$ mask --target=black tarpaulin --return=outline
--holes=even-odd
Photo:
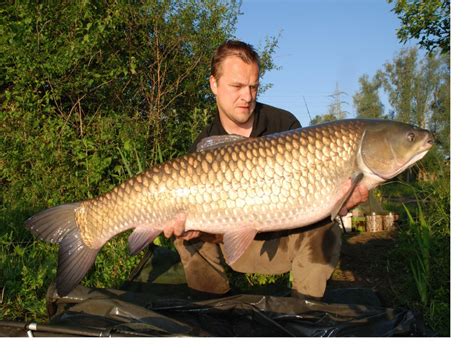
[[[100,289],[94,290],[79,286],[69,296],[57,299],[50,306],[54,304],[55,312],[44,331],[29,332],[34,336],[48,335],[95,336],[217,336],[265,337],[269,336],[328,337],[361,336],[365,337],[386,336],[422,336],[426,335],[422,324],[410,310],[351,304],[326,303],[289,297],[280,297],[260,295],[238,295],[202,301],[158,297],[154,295],[109,289]],[[26,335],[26,329],[18,330],[17,336]],[[14,336],[3,332],[0,325],[0,335]],[[77,332],[68,334],[69,329]]]
[[[328,289],[322,301],[301,299],[287,296],[290,290],[268,288],[264,295],[250,294],[237,294],[230,296],[209,299],[208,295],[200,295],[192,292],[187,288],[181,264],[177,253],[165,248],[151,248],[121,289],[90,289],[80,285],[65,297],[59,297],[52,285],[46,295],[50,321],[46,324],[33,324],[13,322],[0,322],[0,336],[126,336],[237,337],[349,337],[424,336],[428,335],[419,318],[411,310],[384,308],[376,295],[371,289]]]

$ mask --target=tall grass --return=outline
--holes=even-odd
[[[398,298],[397,302],[408,306],[421,312],[427,325],[439,335],[446,336],[450,335],[450,179],[449,166],[443,158],[437,157],[431,159],[432,166],[429,170],[435,172],[428,181],[418,181],[413,187],[411,196],[415,196],[416,200],[414,204],[403,204],[404,213],[401,219],[407,222],[401,225],[397,246],[390,256],[391,264],[395,275]]]
[[[419,297],[423,305],[426,306],[428,302],[429,298],[430,266],[430,249],[431,229],[427,222],[420,204],[418,202],[417,219],[416,221],[406,206],[404,205],[405,210],[407,214],[409,222],[408,227],[403,231],[407,242],[413,250],[413,254],[409,262],[411,273],[417,288]]]

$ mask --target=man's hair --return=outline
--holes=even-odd
[[[230,56],[236,56],[243,60],[245,63],[249,64],[254,63],[260,66],[260,59],[258,54],[253,47],[253,46],[244,42],[236,40],[227,40],[216,49],[212,58],[211,65],[211,75],[213,76],[218,80],[221,75],[221,64],[224,60],[226,58]]]

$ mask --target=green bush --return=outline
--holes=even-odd
[[[208,121],[213,102],[207,88],[208,62],[214,48],[232,34],[239,5],[234,2],[209,1],[204,4],[182,0],[170,2],[146,1],[132,5],[121,2],[102,3],[74,2],[66,6],[61,2],[11,2],[0,9],[0,136],[0,287],[4,289],[4,299],[1,306],[1,319],[41,319],[45,317],[44,295],[55,274],[57,259],[57,247],[34,239],[24,228],[24,221],[33,214],[47,207],[94,197],[109,190],[132,175],[156,163],[184,153],[197,133]],[[95,265],[84,281],[87,286],[113,287],[122,283],[139,258],[126,256],[126,238],[122,235],[109,242],[99,254]]]

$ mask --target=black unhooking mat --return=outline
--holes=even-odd
[[[271,336],[322,337],[336,337],[359,336],[368,337],[385,336],[422,336],[433,335],[427,333],[421,320],[411,310],[385,308],[378,303],[377,298],[370,290],[358,289],[328,290],[322,302],[285,296],[279,296],[239,294],[220,298],[198,300],[187,292],[185,284],[170,283],[162,282],[172,273],[174,281],[180,272],[176,265],[170,262],[171,268],[167,267],[168,271],[158,284],[140,280],[140,273],[132,275],[131,281],[125,285],[123,290],[109,289],[91,289],[79,286],[67,296],[59,298],[51,286],[48,295],[48,310],[51,321],[47,324],[26,324],[15,322],[0,322],[0,336],[164,336],[267,337]],[[146,264],[151,265],[154,259],[150,257],[138,269],[146,269]],[[173,260],[173,258],[158,258],[162,260]],[[149,278],[150,274],[141,272]],[[156,266],[149,269],[156,270]]]

